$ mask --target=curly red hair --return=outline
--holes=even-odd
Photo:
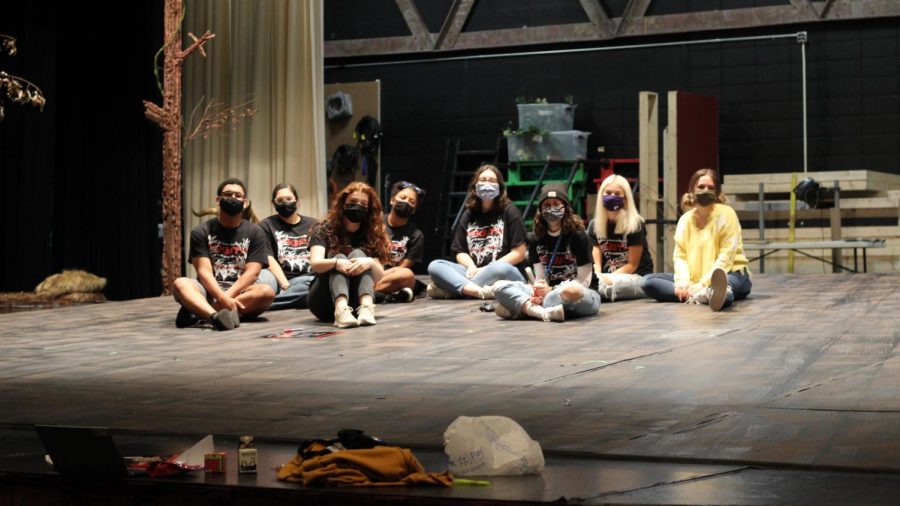
[[[344,225],[344,208],[348,197],[355,192],[362,192],[368,196],[368,215],[361,223],[361,229],[365,235],[361,248],[371,257],[376,258],[384,264],[390,260],[390,242],[383,223],[383,209],[379,199],[373,188],[363,182],[352,182],[334,196],[332,205],[325,219],[317,225],[325,228],[328,243],[327,256],[332,257],[339,253],[348,254],[350,250],[350,239]]]

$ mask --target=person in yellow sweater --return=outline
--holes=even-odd
[[[747,259],[743,252],[741,227],[735,211],[725,203],[716,172],[710,169],[700,169],[692,176],[688,192],[682,197],[681,206],[684,212],[677,224],[673,257],[675,272],[650,274],[644,277],[642,287],[646,295],[662,302],[683,302],[708,304],[712,310],[718,311],[749,295],[752,285]]]

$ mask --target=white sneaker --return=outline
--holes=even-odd
[[[481,287],[480,292],[481,299],[486,300],[490,300],[495,298],[494,296],[493,285],[488,285],[490,286],[485,286]]]
[[[501,304],[495,304],[495,314],[499,317],[506,319],[515,319],[515,316],[512,311],[507,308]]]
[[[427,295],[431,298],[436,299],[449,299],[454,298],[454,294],[438,286],[432,282],[427,285],[426,290]]]
[[[728,288],[727,276],[724,270],[720,268],[716,268],[711,275],[711,283],[708,292],[708,304],[713,311],[720,311],[723,307],[726,300]]]
[[[565,315],[563,306],[561,304],[551,307],[545,309],[542,315],[542,319],[546,322],[565,322]]]
[[[374,306],[370,304],[362,304],[357,309],[357,321],[359,326],[368,326],[375,325],[376,323],[374,311]]]
[[[360,324],[353,315],[352,309],[348,306],[344,306],[341,310],[335,310],[334,326],[338,328],[349,328],[356,327]]]
[[[710,288],[704,288],[695,293],[691,296],[684,302],[687,304],[708,304],[710,291]]]

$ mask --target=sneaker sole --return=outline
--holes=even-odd
[[[719,311],[723,308],[727,293],[727,276],[723,269],[717,269],[712,272],[710,288],[712,288],[712,292],[709,298],[709,307],[714,311]]]
[[[505,319],[514,319],[511,311],[501,304],[495,304],[495,314],[499,317]]]

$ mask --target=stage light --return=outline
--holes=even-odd
[[[799,200],[803,201],[811,208],[825,207],[826,203],[822,201],[822,194],[828,190],[820,187],[820,184],[811,177],[807,177],[800,181],[793,190],[793,192]]]

